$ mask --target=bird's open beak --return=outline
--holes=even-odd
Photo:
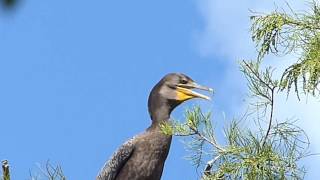
[[[208,100],[211,100],[211,98],[207,96],[194,91],[192,91],[192,89],[196,89],[208,91],[212,93],[213,93],[213,89],[211,88],[210,88],[196,84],[197,83],[191,82],[193,83],[183,84],[178,84],[177,87],[177,92],[178,100],[184,101],[193,98],[200,98]]]

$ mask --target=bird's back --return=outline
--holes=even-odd
[[[112,156],[106,163],[101,170],[96,178],[96,180],[115,180],[122,168],[126,163],[131,156],[133,152],[134,148],[134,137],[123,144]]]

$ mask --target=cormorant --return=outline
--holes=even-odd
[[[171,73],[162,78],[153,88],[149,96],[148,103],[148,109],[152,122],[151,126],[146,129],[146,131],[134,137],[126,142],[116,151],[108,162],[103,167],[96,179],[99,180],[160,180],[163,170],[164,164],[168,154],[172,138],[172,136],[164,134],[161,130],[159,125],[164,122],[169,121],[170,114],[175,107],[187,100],[194,98],[202,98],[207,100],[211,99],[209,97],[193,91],[190,89],[199,89],[208,91],[212,91],[212,89],[197,84],[190,78],[184,74],[176,73]]]

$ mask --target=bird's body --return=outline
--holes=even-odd
[[[172,136],[166,135],[160,130],[159,126],[154,126],[156,127],[151,127],[144,132],[136,136],[125,143],[120,148],[112,157],[116,157],[115,162],[112,163],[112,159],[107,163],[102,172],[106,172],[106,175],[102,174],[96,178],[99,180],[156,180],[160,180],[162,173],[165,161],[169,152]],[[110,167],[113,163],[116,166],[122,166],[120,172],[111,172],[113,171]],[[116,165],[121,156],[126,158],[126,162],[122,165]],[[102,177],[107,177],[107,172],[110,175],[114,174],[117,177],[112,177],[104,178]],[[115,167],[114,171],[118,171]]]
[[[151,126],[144,132],[136,136],[125,143],[119,148],[105,165],[97,177],[97,180],[160,180],[163,170],[165,162],[169,152],[172,136],[164,134],[161,130],[160,124],[169,121],[170,114],[175,107],[184,101],[196,97],[208,99],[210,98],[192,91],[187,88],[195,88],[207,90],[211,90],[211,89],[200,86],[195,83],[188,77],[182,74],[169,74],[163,78],[152,90],[149,97],[148,104],[149,112],[152,122]]]
[[[134,149],[132,154],[130,158],[122,168],[121,172],[117,176],[116,180],[160,180],[162,173],[165,161],[167,157],[170,147],[172,137],[168,135],[163,134],[159,127],[158,129],[150,130],[143,133],[137,136],[133,139]]]

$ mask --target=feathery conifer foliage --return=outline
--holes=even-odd
[[[272,78],[272,70],[269,66],[264,71],[260,71],[259,63],[242,61],[241,66],[241,70],[247,79],[249,88],[253,103],[250,105],[249,112],[245,114],[242,118],[232,120],[226,127],[224,131],[225,142],[218,144],[211,119],[211,113],[203,113],[198,106],[186,112],[186,120],[184,124],[174,120],[171,124],[163,124],[162,129],[164,133],[179,136],[191,136],[191,140],[189,139],[186,143],[187,148],[191,151],[190,159],[196,167],[202,167],[204,170],[201,178],[206,180],[219,179],[302,179],[306,170],[298,163],[301,158],[309,155],[308,149],[309,143],[308,138],[302,129],[295,125],[293,121],[286,120],[278,121],[274,114],[274,110],[275,94],[280,87],[280,83]],[[249,128],[240,126],[247,121],[254,122],[255,126]],[[212,159],[207,162],[202,161],[208,158]]]
[[[315,0],[309,4],[311,9],[309,12],[299,12],[292,9],[288,6],[289,11],[280,10],[282,11],[275,10],[274,12],[264,15],[259,14],[251,16],[252,24],[251,30],[252,34],[252,39],[256,44],[259,54],[257,60],[261,61],[267,54],[271,53],[277,55],[286,55],[292,53],[298,54],[298,60],[284,71],[281,79],[280,90],[287,90],[288,94],[293,87],[299,99],[299,84],[302,83],[302,89],[304,93],[309,93],[313,95],[319,95],[320,61],[320,9],[319,5]]]

